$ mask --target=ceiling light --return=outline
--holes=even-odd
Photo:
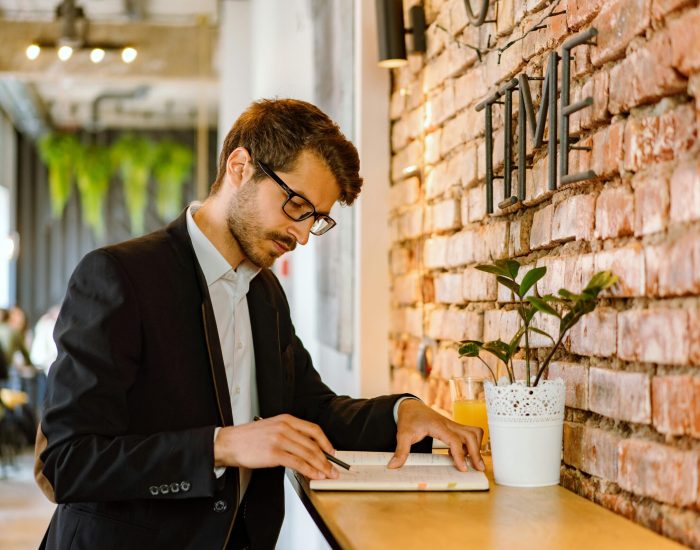
[[[37,59],[40,54],[41,50],[40,46],[36,44],[32,44],[26,48],[26,55],[28,59],[33,60]]]
[[[125,48],[124,48],[121,55],[122,59],[125,63],[130,63],[134,61],[136,59],[137,55],[137,50],[131,47],[127,47]]]
[[[101,48],[95,48],[91,50],[90,55],[90,60],[94,63],[99,63],[104,59],[105,55],[105,50]]]
[[[59,48],[57,54],[59,59],[64,62],[70,59],[73,53],[73,48],[69,46],[64,45]]]

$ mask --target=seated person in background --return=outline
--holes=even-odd
[[[93,251],[81,261],[70,280],[55,332],[59,356],[50,370],[45,409],[37,435],[35,472],[39,486],[58,506],[41,547],[51,549],[191,549],[274,548],[284,516],[283,467],[290,467],[315,480],[338,474],[322,452],[334,453],[334,449],[395,451],[390,467],[403,466],[412,444],[429,453],[433,435],[449,445],[457,468],[466,471],[466,454],[477,469],[484,469],[479,450],[482,429],[458,425],[408,395],[389,395],[366,400],[337,395],[322,382],[293,327],[286,296],[270,268],[277,258],[336,225],[329,215],[334,202],[352,203],[361,190],[358,152],[326,115],[309,103],[293,100],[266,100],[252,104],[236,122],[224,141],[217,178],[205,203],[191,205],[166,228],[134,240]]]

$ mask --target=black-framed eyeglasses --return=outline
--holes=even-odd
[[[317,212],[313,204],[307,199],[294,191],[271,169],[264,163],[260,161],[256,161],[257,164],[264,173],[278,184],[287,195],[287,198],[283,204],[282,209],[286,216],[295,221],[302,221],[314,217],[314,222],[311,227],[310,232],[315,235],[319,236],[325,233],[337,224],[336,222],[328,216]]]

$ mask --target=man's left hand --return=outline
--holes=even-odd
[[[481,471],[485,469],[484,463],[480,453],[481,442],[483,437],[483,430],[478,427],[461,425],[441,415],[417,399],[406,399],[400,403],[398,411],[397,436],[397,445],[394,455],[388,464],[388,468],[399,468],[404,464],[410,452],[411,445],[420,441],[428,435],[444,442],[448,446],[455,465],[461,471],[467,471],[466,462],[466,456],[468,456],[474,468]]]

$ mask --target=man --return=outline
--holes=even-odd
[[[460,426],[436,414],[418,400],[395,395],[362,400],[336,395],[322,383],[292,326],[284,293],[269,267],[281,255],[332,228],[331,207],[336,201],[351,204],[361,189],[357,151],[327,116],[310,104],[292,99],[255,102],[240,116],[224,142],[217,177],[207,201],[193,205],[165,230],[87,254],[73,274],[55,331],[59,354],[50,372],[45,412],[37,437],[37,481],[47,495],[59,504],[44,540],[44,548],[153,549],[274,548],[283,517],[283,467],[290,467],[313,479],[338,475],[323,453],[336,449],[396,450],[391,467],[401,467],[413,443],[428,451],[433,435],[450,444],[457,466],[464,470],[467,452],[477,467],[483,467],[478,450],[481,430]]]

